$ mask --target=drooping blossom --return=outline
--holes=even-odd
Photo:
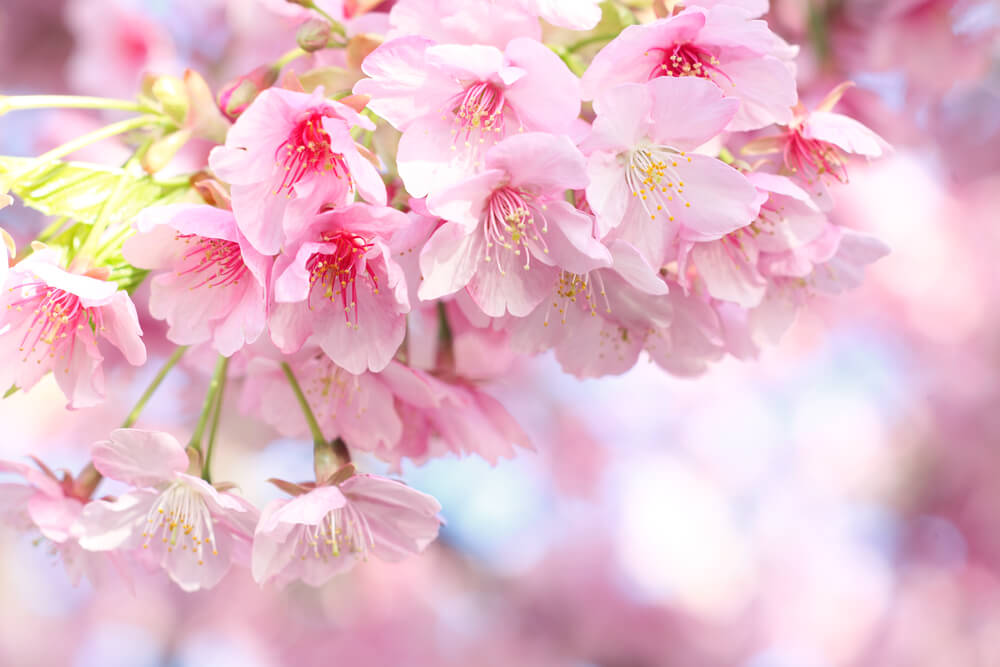
[[[391,448],[381,448],[375,452],[382,459],[391,462],[398,471],[402,458],[408,458],[417,464],[452,453],[462,456],[476,454],[494,466],[502,458],[513,458],[518,448],[534,450],[530,439],[501,403],[473,383],[458,377],[427,372],[395,363],[386,368],[381,375],[396,397],[396,410],[403,423],[402,439]]]
[[[690,286],[689,273],[693,273],[704,285],[713,298],[735,303],[745,308],[752,308],[760,304],[766,291],[770,275],[804,277],[812,271],[816,261],[825,261],[828,257],[817,257],[817,241],[830,224],[808,194],[786,177],[763,173],[751,173],[747,177],[768,199],[761,207],[759,216],[750,224],[714,241],[687,244],[680,250],[678,280],[686,289]]]
[[[133,366],[145,363],[146,353],[135,307],[128,295],[114,283],[89,275],[72,274],[61,267],[59,252],[40,246],[32,254],[9,269],[0,297],[0,387],[28,390],[50,371],[66,396],[71,409],[89,407],[100,403],[104,396],[103,357],[97,346],[98,338],[111,342]]]
[[[725,340],[722,320],[708,295],[695,292],[687,292],[679,285],[671,283],[668,297],[671,309],[671,325],[651,332],[644,340],[644,348],[654,362],[669,373],[684,377],[696,376],[705,372],[710,363],[720,360],[725,352]]]
[[[527,133],[506,139],[486,153],[484,171],[430,197],[427,202],[429,210],[446,221],[431,237],[421,252],[420,265],[424,280],[419,289],[420,299],[429,300],[449,295],[464,289],[485,315],[498,318],[507,313],[519,317],[527,316],[550,292],[561,271],[584,273],[611,263],[607,249],[593,236],[593,220],[563,199],[565,190],[582,188],[588,183],[584,158],[568,138],[536,133]]]
[[[189,459],[185,450],[170,434],[134,429],[119,429],[112,432],[109,440],[95,443],[91,451],[94,465],[103,476],[131,485],[133,489],[112,500],[94,500],[83,509],[81,547],[93,551],[139,551],[141,558],[162,567],[173,581],[186,591],[211,588],[221,580],[235,560],[240,561],[245,557],[258,512],[250,503],[236,495],[218,488],[188,473]]]
[[[368,202],[386,204],[386,193],[384,183],[375,167],[361,152],[350,133],[351,128],[374,129],[374,125],[348,106],[324,98],[321,88],[310,94],[270,87],[260,94],[240,116],[227,135],[225,145],[213,149],[209,159],[210,166],[221,179],[232,185],[232,207],[239,228],[257,251],[269,255],[275,254],[287,243],[295,241],[322,206],[343,206],[351,202],[357,192]]]
[[[643,25],[630,26],[598,53],[582,78],[583,99],[594,99],[623,83],[640,83],[659,78],[693,77],[712,81],[726,96],[739,100],[739,108],[729,123],[729,129],[737,131],[758,129],[774,123],[789,123],[797,97],[792,59],[797,51],[772,32],[764,21],[749,18],[745,9],[718,4],[710,9],[691,7],[674,16]]]
[[[410,310],[403,271],[393,259],[386,240],[409,222],[406,215],[392,208],[356,204],[314,216],[299,242],[277,261],[274,270],[274,293],[277,304],[269,320],[273,342],[285,353],[294,353],[311,337],[335,363],[352,373],[359,374],[367,370],[380,371],[389,363],[405,336],[406,313]]]
[[[292,498],[274,500],[263,511],[254,536],[251,572],[258,583],[284,585],[297,579],[318,587],[335,575],[349,570],[360,560],[367,560],[369,555],[385,561],[394,562],[423,551],[436,539],[442,521],[438,516],[442,506],[433,498],[394,480],[374,475],[355,473],[353,465],[349,464],[318,483],[295,484],[275,480],[278,487],[296,495]]]
[[[0,473],[10,473],[23,479],[24,483],[0,483],[0,512],[6,521],[20,531],[42,535],[39,543],[62,562],[71,581],[76,586],[85,575],[95,586],[104,579],[112,561],[107,554],[96,554],[82,549],[78,541],[81,535],[80,516],[93,488],[92,481],[84,478],[74,479],[64,472],[62,479],[37,459],[38,469],[28,465],[9,461],[0,461]]]
[[[793,323],[799,311],[814,294],[836,295],[861,285],[865,268],[888,254],[890,250],[884,243],[873,236],[842,227],[828,227],[825,233],[805,247],[813,250],[812,269],[806,276],[783,276],[772,270],[767,291],[760,305],[749,311],[747,321],[751,338],[759,345],[776,343]]]
[[[192,345],[209,341],[219,353],[228,356],[256,340],[265,329],[267,312],[267,288],[272,260],[256,251],[241,233],[231,212],[210,206],[180,204],[146,209],[135,224],[140,233],[128,239],[123,248],[124,257],[134,266],[159,272],[152,278],[149,304],[151,316],[168,322],[167,338],[178,345]]]
[[[368,451],[395,446],[402,434],[403,425],[395,410],[393,393],[381,374],[368,372],[354,374],[338,366],[317,347],[307,348],[288,361],[324,435],[332,439],[338,437],[348,442],[353,450]],[[279,363],[261,354],[248,361],[240,402],[241,411],[270,425],[285,437],[300,437],[308,434],[307,423]]]
[[[538,41],[521,38],[512,40],[503,51],[492,46],[439,44],[422,37],[404,37],[384,44],[370,54],[363,63],[363,70],[370,78],[358,82],[353,92],[372,96],[368,107],[403,132],[397,155],[398,170],[409,194],[419,198],[450,185],[478,170],[487,151],[505,137],[529,130],[561,134],[568,133],[580,111],[579,81],[556,55]]]
[[[513,344],[526,353],[536,353],[555,348],[556,357],[564,371],[580,377],[596,377],[623,373],[634,366],[642,350],[646,336],[652,331],[668,326],[672,318],[671,301],[663,296],[670,291],[667,284],[640,253],[626,242],[619,240],[609,244],[614,266],[579,275],[563,271],[552,293],[528,318],[509,321],[508,326],[514,330]]]
[[[847,82],[832,90],[814,111],[807,111],[801,104],[796,106],[794,117],[780,135],[757,139],[743,148],[744,152],[750,154],[780,153],[782,169],[805,186],[825,210],[833,206],[826,185],[831,179],[845,184],[848,179],[846,153],[872,158],[879,157],[890,150],[888,143],[870,129],[852,118],[831,111],[852,83]]]
[[[696,78],[658,78],[646,84],[623,84],[600,96],[595,102],[596,117],[591,135],[581,145],[589,153],[587,199],[596,216],[598,234],[624,240],[636,247],[652,266],[659,268],[670,255],[674,241],[703,241],[717,239],[750,223],[757,215],[761,200],[755,188],[741,173],[717,159],[691,152],[720,133],[736,112],[737,102],[724,97],[716,86]]]

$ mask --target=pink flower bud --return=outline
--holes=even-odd
[[[296,33],[296,40],[299,47],[303,50],[310,53],[321,50],[326,47],[330,39],[331,33],[331,27],[328,21],[316,18],[311,18],[300,25]]]
[[[248,73],[237,78],[222,88],[218,97],[218,105],[223,114],[233,122],[251,104],[262,91],[272,86],[277,80],[279,71],[271,65],[262,65]]]

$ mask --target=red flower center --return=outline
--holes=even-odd
[[[307,262],[306,267],[310,274],[310,281],[313,287],[310,293],[309,304],[311,309],[313,295],[319,293],[320,298],[326,299],[333,303],[339,302],[344,308],[345,320],[348,325],[358,326],[358,290],[357,283],[360,279],[374,295],[379,293],[378,278],[376,272],[367,258],[368,251],[374,247],[374,243],[356,234],[346,232],[324,233],[322,241],[333,246],[326,251],[313,254]],[[316,290],[317,286],[321,287],[323,291]]]
[[[658,47],[650,49],[647,53],[655,52],[660,54],[659,61],[653,68],[649,75],[650,79],[662,76],[680,77],[685,76],[691,76],[713,80],[716,75],[721,76],[731,83],[730,77],[719,68],[719,59],[706,49],[689,42],[669,45],[668,47]]]
[[[69,292],[38,282],[21,286],[21,290],[33,291],[30,296],[25,296],[8,304],[8,308],[20,310],[27,306],[34,309],[33,317],[19,347],[19,351],[26,352],[25,361],[37,351],[39,343],[49,346],[48,356],[55,358],[57,347],[65,349],[72,348],[78,331],[90,326],[91,320],[99,331],[102,327],[101,310],[83,307],[79,297]]]
[[[282,181],[275,194],[285,190],[291,197],[293,187],[310,174],[320,175],[332,171],[337,178],[345,178],[350,182],[351,177],[343,154],[332,151],[330,134],[323,128],[323,117],[334,117],[334,112],[324,109],[314,109],[303,113],[286,140],[278,148],[275,155],[276,162],[284,167],[285,173]]]

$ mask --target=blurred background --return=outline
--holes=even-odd
[[[45,548],[0,527],[0,666],[277,666],[281,665],[663,667],[1000,666],[1000,96],[1000,5],[994,0],[772,0],[768,21],[789,41],[800,44],[800,91],[808,107],[846,78],[857,82],[839,108],[881,132],[896,150],[881,162],[851,165],[851,183],[838,191],[837,221],[881,236],[893,252],[870,270],[863,287],[836,300],[816,299],[780,345],[751,362],[725,361],[697,380],[676,380],[644,360],[626,376],[583,382],[563,374],[549,356],[531,360],[488,387],[532,435],[537,451],[493,468],[478,459],[446,460],[403,470],[408,483],[441,499],[447,526],[427,555],[395,566],[371,562],[321,588],[259,589],[246,571],[234,570],[216,590],[185,595],[160,575],[138,577],[134,592],[114,581],[96,591],[85,581],[75,588]],[[294,44],[294,25],[266,9],[266,0],[4,0],[0,6],[0,92],[133,95],[143,70],[177,74],[194,66],[216,86],[275,58]],[[155,322],[143,322],[154,361],[143,369],[109,368],[109,403],[98,410],[69,414],[54,384],[0,402],[0,458],[22,460],[31,450],[55,466],[80,469],[90,443],[118,424],[169,350]],[[281,439],[233,412],[226,415],[215,469],[260,504],[274,496],[261,477],[308,478],[309,443]],[[31,155],[98,126],[99,117],[85,112],[12,113],[0,120],[0,154]],[[144,426],[170,428],[198,412],[196,359],[167,381],[143,419]],[[24,244],[44,222],[17,204],[0,213],[0,223]],[[121,162],[121,148],[101,146],[86,159]]]

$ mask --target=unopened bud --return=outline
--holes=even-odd
[[[177,77],[165,75],[156,78],[151,87],[152,95],[162,106],[167,115],[177,122],[182,123],[187,113],[189,102],[186,88],[183,81]]]
[[[218,105],[223,114],[233,122],[256,98],[262,91],[272,86],[277,79],[279,71],[275,67],[264,65],[256,68],[250,72],[237,78],[222,88],[218,97]]]
[[[304,51],[311,53],[322,49],[326,47],[331,37],[331,27],[328,21],[317,18],[310,18],[298,27],[296,38],[298,46]]]

